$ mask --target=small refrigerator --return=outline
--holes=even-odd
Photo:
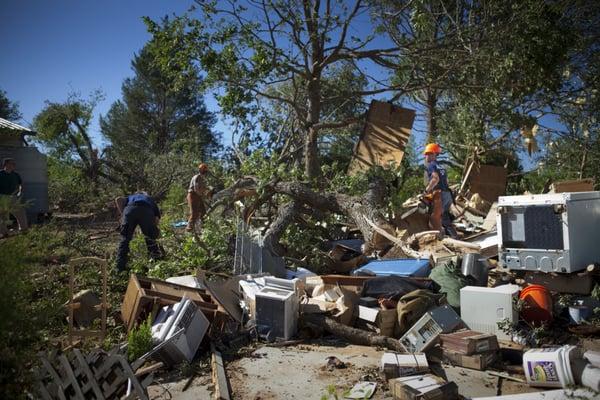
[[[498,339],[506,340],[510,340],[510,336],[497,327],[499,322],[506,321],[512,324],[517,324],[519,316],[515,306],[521,287],[510,283],[493,288],[473,286],[465,286],[460,291],[460,307],[461,317],[463,321],[470,329],[478,332],[495,334]]]

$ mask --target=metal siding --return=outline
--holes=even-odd
[[[38,151],[35,147],[8,147],[0,146],[0,158],[14,158],[17,164],[17,171],[22,179],[24,188],[23,199],[26,201],[31,201],[32,205],[26,210],[30,218],[40,213],[46,213],[49,209],[47,164],[46,156]]]

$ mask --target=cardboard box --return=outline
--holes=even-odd
[[[130,331],[138,321],[145,319],[149,315],[157,313],[160,307],[174,304],[180,302],[184,294],[195,303],[208,319],[210,322],[214,319],[218,306],[211,296],[206,290],[188,287],[155,279],[143,277],[132,274],[130,278],[123,302],[121,308],[121,316]]]
[[[443,379],[433,374],[425,374],[396,378],[389,381],[389,385],[394,399],[401,400],[451,400],[458,399],[458,386],[453,382],[447,382]]]
[[[387,380],[409,375],[413,375],[417,373],[429,372],[429,367],[426,355],[422,353],[408,354],[400,354],[387,352],[382,355],[381,361],[380,370],[384,375]]]
[[[374,330],[379,334],[383,336],[393,336],[397,321],[397,311],[394,309],[387,310],[362,306],[359,305],[356,309],[358,319],[362,320],[366,322],[366,326]]]
[[[550,188],[550,193],[578,192],[594,191],[594,178],[586,178],[588,179],[576,180],[570,180],[554,182]]]
[[[470,330],[464,330],[446,334],[440,334],[441,346],[445,349],[466,355],[486,352],[498,349],[498,343],[496,335],[487,333],[482,333]]]
[[[478,354],[467,355],[446,349],[443,349],[443,357],[445,361],[453,365],[476,370],[484,370],[496,361],[498,354],[496,350],[486,352]]]

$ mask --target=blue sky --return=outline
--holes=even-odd
[[[133,56],[150,37],[141,18],[147,16],[156,19],[171,13],[182,14],[192,3],[188,0],[3,0],[0,3],[0,55],[0,89],[4,89],[11,100],[19,102],[24,124],[28,125],[43,107],[45,100],[64,101],[70,91],[78,91],[85,97],[95,89],[101,89],[107,97],[97,108],[97,113],[105,114],[112,102],[120,98],[123,79],[132,75],[130,63]],[[97,123],[93,127],[95,139],[100,140]],[[210,109],[214,107],[214,102],[208,101]]]
[[[193,3],[189,0],[0,0],[0,55],[0,89],[5,90],[11,100],[18,102],[23,116],[22,124],[29,125],[36,114],[42,110],[45,100],[64,101],[70,92],[77,91],[84,97],[97,89],[101,89],[107,98],[97,106],[95,120],[92,127],[92,134],[97,144],[102,144],[97,121],[98,115],[106,113],[112,103],[121,97],[121,84],[125,78],[132,75],[130,64],[134,54],[139,51],[150,37],[142,20],[143,15],[155,19],[174,14],[181,15]],[[424,122],[419,112],[413,131],[417,144],[422,147]],[[220,120],[214,128],[223,133],[223,144],[228,145],[232,142],[227,126]],[[208,94],[205,99],[209,110],[219,112],[212,94]],[[368,17],[360,26],[369,29]],[[351,33],[360,35],[360,31]],[[525,163],[530,163],[526,156]]]

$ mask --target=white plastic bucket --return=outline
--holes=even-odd
[[[547,387],[565,387],[576,384],[571,367],[571,362],[581,356],[577,346],[567,345],[559,348],[552,348],[532,349],[523,354],[523,366],[528,384],[532,386]]]

